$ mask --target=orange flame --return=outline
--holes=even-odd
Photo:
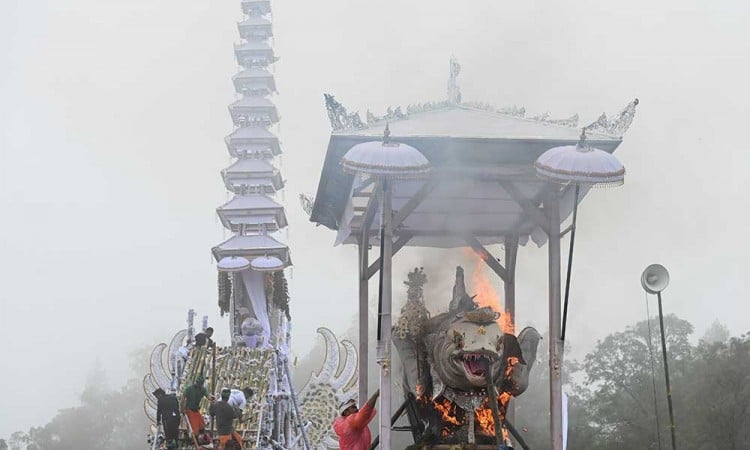
[[[494,311],[500,313],[497,322],[504,333],[515,334],[515,327],[510,314],[501,307],[500,298],[497,292],[490,281],[486,273],[486,266],[485,259],[492,256],[483,253],[479,255],[467,249],[467,253],[470,255],[474,265],[472,272],[472,287],[476,293],[475,303],[480,307],[489,307]]]
[[[477,410],[475,413],[478,432],[485,435],[494,436],[495,434],[495,428],[494,419],[490,405],[486,401],[482,408]],[[510,400],[511,395],[503,391],[497,398],[501,423],[504,419],[504,411],[506,411],[507,405]],[[508,430],[504,428],[501,429],[503,439],[509,439]]]

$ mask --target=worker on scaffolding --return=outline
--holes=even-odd
[[[200,347],[205,346],[211,348],[215,346],[215,342],[210,338],[213,336],[214,330],[212,327],[208,327],[204,332],[196,334],[194,337],[194,341],[195,347]]]
[[[200,405],[202,400],[208,396],[210,400],[214,400],[212,395],[210,398],[208,392],[204,386],[205,379],[202,375],[198,375],[193,384],[188,386],[184,389],[182,398],[184,411],[187,417],[192,433],[196,440],[201,440],[202,436],[205,432],[206,425],[203,417],[200,411]]]
[[[178,443],[180,418],[179,403],[177,397],[173,394],[167,394],[162,388],[158,388],[152,393],[157,400],[156,421],[158,427],[163,424],[165,442],[168,450],[177,449]]]
[[[212,403],[209,411],[211,416],[215,418],[216,430],[219,442],[219,450],[225,450],[229,442],[235,440],[235,448],[242,448],[243,439],[234,429],[234,420],[240,418],[241,414],[240,410],[230,405],[229,401],[231,394],[231,390],[226,388],[221,391],[221,400]]]
[[[334,430],[339,438],[339,446],[340,450],[369,450],[371,443],[371,434],[368,426],[376,414],[376,410],[374,406],[379,396],[379,390],[377,390],[368,400],[363,407],[359,409],[354,399],[347,400],[339,406],[339,410],[340,416],[335,419],[333,426]]]
[[[242,389],[231,389],[230,393],[230,397],[228,401],[229,405],[237,409],[241,412],[244,413],[245,408],[247,401],[251,399],[254,393],[253,389],[246,387]]]

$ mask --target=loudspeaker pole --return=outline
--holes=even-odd
[[[670,423],[671,438],[672,450],[676,450],[675,425],[673,412],[672,395],[670,382],[665,334],[663,315],[661,291],[657,292],[661,338],[662,350],[665,374],[668,408]]]

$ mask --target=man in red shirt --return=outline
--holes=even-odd
[[[339,408],[340,416],[336,418],[333,426],[334,430],[339,438],[339,446],[340,450],[368,450],[371,444],[371,435],[368,425],[376,415],[376,411],[374,405],[379,395],[379,389],[370,397],[362,409],[358,409],[355,400],[351,399],[341,404]]]

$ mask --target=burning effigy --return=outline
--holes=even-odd
[[[404,394],[415,399],[415,409],[420,421],[427,424],[422,440],[424,445],[455,444],[507,444],[509,436],[505,426],[495,427],[496,423],[505,424],[505,415],[510,399],[523,393],[528,386],[529,374],[536,357],[537,346],[542,336],[533,328],[527,327],[516,336],[503,323],[507,323],[506,318],[489,307],[479,307],[466,291],[462,267],[457,267],[453,294],[447,311],[432,317],[424,303],[424,288],[427,278],[422,268],[416,268],[407,276],[407,301],[393,330],[393,342],[402,361]]]

